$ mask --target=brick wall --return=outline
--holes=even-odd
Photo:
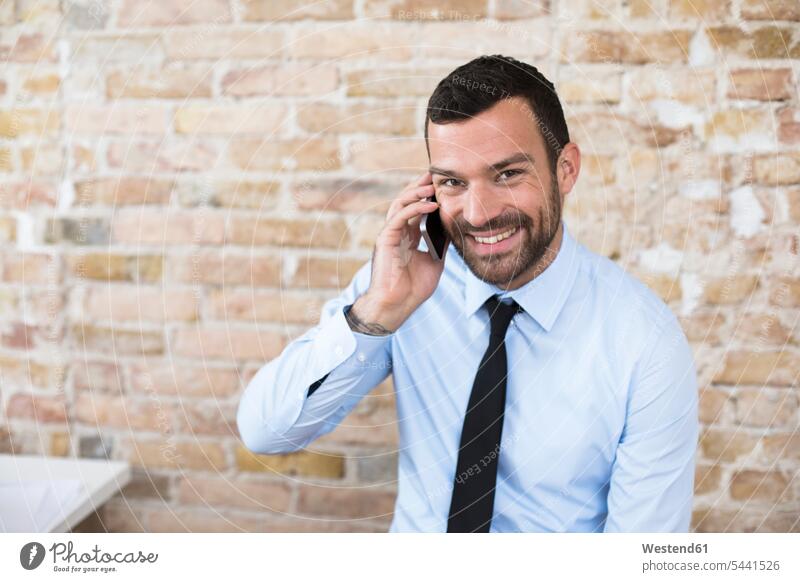
[[[0,370],[2,385],[0,448],[23,453],[126,459],[135,466],[133,483],[83,527],[125,531],[380,531],[388,528],[395,492],[397,434],[390,382],[379,386],[338,429],[305,451],[285,456],[253,456],[238,441],[234,417],[239,394],[257,369],[318,319],[321,304],[344,286],[367,259],[391,197],[428,163],[421,137],[426,99],[443,74],[479,54],[507,53],[536,65],[558,84],[572,135],[584,152],[583,174],[566,207],[566,220],[581,241],[649,283],[678,313],[695,350],[700,379],[702,435],[698,451],[694,527],[700,531],[800,531],[800,436],[798,430],[800,155],[800,4],[793,0],[446,0],[331,0],[320,2],[221,0],[0,0]]]

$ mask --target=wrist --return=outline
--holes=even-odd
[[[389,335],[398,329],[406,318],[395,314],[392,310],[365,294],[357,298],[355,302],[345,310],[345,317],[352,330],[371,335]]]

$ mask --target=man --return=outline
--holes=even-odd
[[[658,297],[606,258],[594,254],[573,239],[561,217],[563,201],[579,178],[580,148],[570,141],[562,109],[552,84],[535,67],[500,55],[477,58],[441,80],[429,101],[425,130],[431,170],[406,188],[392,203],[370,259],[340,296],[327,303],[319,325],[291,343],[279,357],[262,367],[247,387],[238,410],[238,428],[247,447],[262,454],[299,450],[336,427],[363,396],[392,372],[396,394],[400,440],[398,496],[390,531],[513,532],[688,531],[691,516],[695,450],[698,432],[696,375],[690,347],[674,315]],[[420,244],[420,218],[438,208],[450,242],[443,262],[435,260]]]

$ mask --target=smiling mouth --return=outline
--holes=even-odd
[[[516,233],[519,228],[517,226],[513,228],[493,236],[487,237],[482,237],[477,235],[471,234],[471,236],[478,242],[484,244],[494,244],[510,237]]]

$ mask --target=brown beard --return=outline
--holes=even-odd
[[[561,219],[561,201],[556,177],[551,175],[551,189],[549,198],[544,208],[540,209],[536,229],[530,217],[518,211],[500,216],[477,228],[463,220],[457,220],[449,227],[445,227],[454,247],[472,273],[478,278],[502,288],[506,288],[521,275],[536,270],[549,248],[557,232]],[[504,230],[519,226],[523,238],[514,250],[502,254],[482,256],[471,252],[466,240],[466,235],[492,230]]]

